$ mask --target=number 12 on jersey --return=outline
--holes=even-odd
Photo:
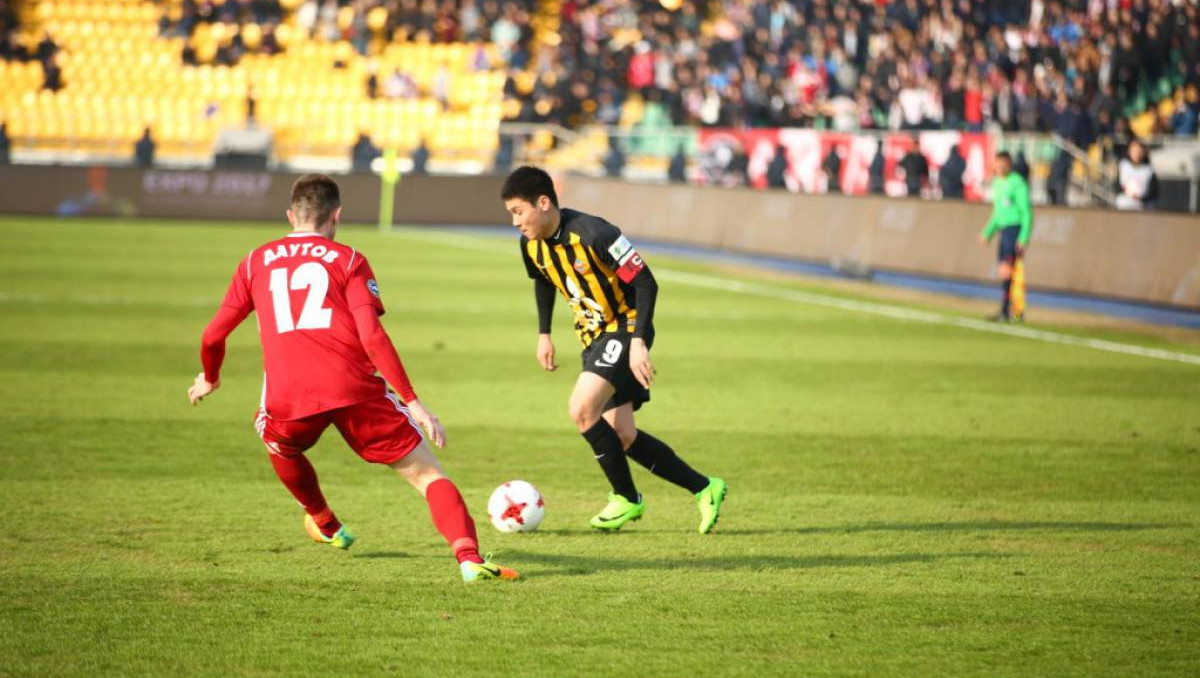
[[[277,331],[281,334],[295,330],[312,329],[327,329],[331,326],[332,310],[323,306],[328,290],[329,282],[328,271],[320,264],[312,261],[301,264],[292,273],[289,280],[289,271],[285,268],[278,268],[271,271],[269,285],[272,296]],[[294,323],[291,303],[290,290],[309,289],[298,319]]]

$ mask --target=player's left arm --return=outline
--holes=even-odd
[[[630,284],[636,291],[635,309],[637,313],[635,331],[630,347],[630,365],[635,377],[645,388],[649,389],[653,383],[656,371],[649,357],[649,349],[645,341],[646,331],[651,325],[658,289],[657,283],[650,269],[643,262],[641,271],[637,273]]]
[[[645,338],[652,324],[658,290],[658,286],[651,270],[630,242],[614,227],[610,227],[615,236],[610,238],[601,237],[595,249],[599,258],[614,269],[621,283],[635,290],[636,325],[629,353],[630,367],[636,379],[646,388],[650,388],[655,378],[655,369],[649,357],[649,350]]]

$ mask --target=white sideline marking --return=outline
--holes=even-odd
[[[659,268],[654,270],[657,277],[695,286],[721,290],[882,316],[900,320],[938,324],[1071,346],[1085,347],[1108,352],[1200,365],[1200,356],[1106,340],[1086,338],[1025,327],[999,324],[886,304],[853,300],[818,294]]]
[[[963,328],[987,333],[1011,336],[1061,345],[1081,347],[1114,353],[1182,363],[1200,366],[1200,355],[1165,350],[1106,340],[1088,338],[1019,326],[1007,325],[882,303],[859,301],[826,295],[655,267],[654,272],[657,278],[705,288],[745,294],[886,317],[899,320]],[[478,239],[458,234],[406,231],[392,233],[420,239],[436,240],[463,249],[492,253],[513,252],[517,248],[493,246]]]

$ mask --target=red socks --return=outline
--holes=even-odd
[[[478,551],[477,535],[474,522],[457,487],[448,478],[441,478],[427,486],[426,497],[435,526],[450,545],[458,562],[483,563]]]
[[[341,525],[327,505],[320,488],[317,475],[314,468],[303,454],[287,458],[272,452],[269,457],[277,476],[311,517],[326,537],[331,537],[340,529]]]
[[[450,545],[458,562],[484,562],[479,554],[477,535],[474,522],[457,487],[448,478],[442,478],[430,484],[426,491],[426,499],[435,526]],[[277,476],[316,523],[325,537],[333,536],[341,526],[326,502],[320,488],[315,470],[304,455],[285,457],[272,453],[269,457]]]

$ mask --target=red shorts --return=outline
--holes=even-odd
[[[288,458],[300,455],[317,443],[321,435],[330,424],[334,425],[351,449],[363,459],[372,463],[389,464],[403,458],[419,445],[423,439],[422,431],[409,417],[408,411],[394,394],[389,393],[363,402],[290,421],[274,420],[261,409],[256,418],[256,428],[264,442],[275,453]]]

